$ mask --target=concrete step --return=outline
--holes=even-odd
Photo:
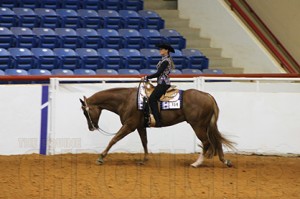
[[[244,70],[243,68],[231,67],[225,67],[213,66],[209,66],[210,69],[220,69],[226,74],[242,74]]]
[[[177,8],[177,1],[173,1],[159,0],[144,0],[144,10],[152,10],[163,9],[167,10],[169,9],[176,10]]]
[[[176,29],[182,36],[187,37],[191,37],[198,38],[200,33],[200,29],[191,28],[189,27],[177,27]],[[169,27],[168,23],[167,25],[166,23],[166,28],[170,28],[170,29],[173,27],[171,26]]]
[[[209,66],[225,67],[232,67],[232,59],[230,58],[217,57],[213,57],[207,56],[209,59]]]
[[[222,49],[220,48],[195,48],[197,49],[205,55],[205,56],[210,57],[221,57]]]
[[[168,20],[167,18],[163,18],[165,21],[165,27],[168,28],[178,29],[179,28],[189,28],[189,20],[185,19],[180,19],[174,18],[176,19],[175,21],[173,17],[172,20]]]
[[[190,37],[186,37],[186,42],[187,40],[186,47],[187,48],[206,48],[210,47],[210,44],[211,40],[206,38],[202,38],[198,37],[199,38]]]
[[[174,18],[179,18],[179,11],[175,9],[173,10],[166,10],[162,9],[158,9],[154,11],[159,14],[162,18],[166,19],[170,19],[174,20]]]

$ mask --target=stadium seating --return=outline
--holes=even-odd
[[[80,1],[82,2],[82,8],[85,9],[97,10],[104,9],[103,1],[97,0],[84,0]]]
[[[144,27],[144,23],[145,23],[143,18],[135,11],[131,10],[120,10],[119,13],[120,16],[124,18],[124,28],[133,29],[140,29]]]
[[[202,74],[201,70],[197,69],[182,69],[182,74],[193,74],[197,75],[198,74]]]
[[[16,37],[15,47],[26,48],[32,48],[37,47],[39,42],[38,39],[37,35],[34,33],[33,33],[31,29],[24,27],[13,27],[12,26],[11,31]]]
[[[56,9],[56,12],[61,19],[61,27],[66,28],[80,28],[81,26],[81,19],[78,15],[78,14],[75,10],[69,9]]]
[[[60,47],[65,48],[72,48],[70,49],[80,48],[81,46],[81,39],[77,34],[75,30],[70,28],[56,28],[55,31],[56,34],[60,37],[61,43]]]
[[[45,48],[32,48],[31,51],[35,57],[36,63],[36,67],[39,69],[50,69],[48,70],[54,69],[58,67],[60,62],[58,56],[54,54],[54,53],[51,49]]]
[[[134,69],[119,69],[118,72],[118,74],[125,75],[139,75],[140,74],[138,70]]]
[[[18,18],[16,14],[10,9],[8,5],[1,3],[1,0],[0,2],[0,6],[6,6],[4,7],[0,7],[0,27],[6,27],[11,28],[9,27],[17,26]],[[13,5],[12,7],[14,7]]]
[[[6,75],[5,74],[5,72],[4,71],[0,69],[0,76]]]
[[[81,9],[80,9],[76,12],[78,12],[78,16],[82,17],[81,18],[81,23],[83,28],[89,28],[96,29],[101,28],[103,27],[103,23],[102,19],[99,15],[95,10]]]
[[[107,75],[118,75],[118,72],[116,70],[112,69],[97,69],[96,72],[96,74]]]
[[[78,48],[75,50],[78,55],[81,59],[81,67],[85,69],[94,69],[102,68],[104,60],[99,55],[96,50],[88,48]]]
[[[143,28],[151,29],[155,29],[159,30],[164,28],[164,21],[156,12],[148,10],[141,10],[137,13],[141,14],[139,15],[144,18],[145,22],[145,27]]]
[[[60,27],[61,19],[53,9],[45,8],[38,8],[34,9],[34,11],[39,17],[40,19],[40,27],[49,28],[56,28]]]
[[[157,70],[155,69],[140,69],[140,74],[146,75],[150,75],[156,73]]]
[[[124,38],[119,35],[118,31],[117,31],[113,29],[98,29],[98,33],[102,38],[104,47],[106,48],[110,48],[117,49],[123,48]]]
[[[156,67],[158,63],[161,59],[161,56],[158,50],[156,49],[149,49],[145,48],[140,50],[141,54],[141,55],[145,56],[147,60],[146,64],[146,68],[152,69],[156,69]]]
[[[171,74],[179,75],[182,74],[181,70],[177,69],[172,69],[171,72]]]
[[[122,7],[122,1],[118,0],[102,0],[103,4],[103,8],[109,10],[120,10]]]
[[[183,49],[182,52],[182,54],[188,58],[188,68],[197,69],[203,70],[208,68],[208,60],[199,50],[195,49]]]
[[[37,14],[30,8],[13,8],[14,13],[17,15],[18,19],[18,23],[17,25],[21,27],[27,27],[29,28],[38,27],[39,23],[39,18]]]
[[[186,40],[180,33],[175,30],[171,29],[161,29],[160,32],[161,35],[166,38],[168,42],[172,47],[176,49],[180,49],[180,50],[185,48],[186,46]]]
[[[134,49],[120,49],[119,52],[120,56],[122,56],[124,61],[124,68],[131,69],[140,69],[145,67],[146,65],[146,59],[143,55],[142,57],[140,53],[138,50]]]
[[[8,28],[4,27],[0,27],[0,48],[7,48],[14,47],[15,41],[15,36]]]
[[[39,39],[38,40],[39,42],[38,47],[47,48],[51,48],[51,49],[60,47],[61,42],[60,38],[52,29],[48,28],[33,28],[33,32],[37,35]]]
[[[127,10],[131,10],[138,11],[143,9],[144,5],[144,1],[142,0],[123,0],[123,8],[121,9]]]
[[[34,0],[20,0],[18,1],[19,5],[17,6],[27,8],[32,8],[32,9],[40,6],[40,1]]]
[[[118,29],[123,27],[123,21],[124,19],[120,16],[118,12],[114,10],[99,10],[98,13],[101,18],[102,22],[104,28],[113,29]]]
[[[26,70],[22,69],[6,69],[5,72],[6,75],[17,75],[15,76],[24,75],[28,75],[28,72]]]
[[[177,69],[181,69],[186,68],[187,64],[187,58],[184,56],[183,56],[181,51],[177,49],[175,49],[175,53],[171,53],[171,56],[174,63]]]
[[[60,58],[60,61],[59,68],[64,69],[73,69],[80,68],[80,58],[74,50],[66,48],[56,48],[53,50],[56,55]]]
[[[35,68],[35,60],[34,56],[30,50],[25,48],[9,48],[8,50],[12,56],[14,61],[13,60],[13,64],[14,68],[19,69],[23,69],[27,70],[28,69]]]
[[[55,9],[60,8],[60,1],[58,0],[43,0],[39,1],[40,3],[40,7],[43,8]]]
[[[50,71],[45,69],[29,69],[28,72],[29,75],[52,75]]]
[[[61,3],[60,6],[61,8],[68,9],[72,9],[76,10],[81,8],[81,1],[77,0],[64,0],[59,3]]]
[[[104,43],[103,38],[99,35],[95,29],[85,28],[80,28],[76,30],[77,35],[81,37],[81,46],[84,48],[91,48],[95,49],[104,47]]]
[[[96,72],[94,70],[88,69],[76,69],[72,72],[74,72],[74,75],[96,75]]]
[[[3,70],[7,69],[12,66],[12,62],[13,60],[11,55],[6,49],[0,48],[0,69]]]
[[[9,8],[13,8],[18,6],[18,1],[12,0],[1,0],[0,3],[1,8],[2,7]]]
[[[148,48],[156,48],[157,45],[162,43],[166,43],[167,41],[167,39],[162,36],[161,36],[160,32],[154,29],[140,29],[140,33],[145,39],[145,47]]]
[[[203,74],[214,74],[219,75],[220,74],[224,74],[224,72],[220,69],[204,69],[202,70]]]
[[[144,37],[142,37],[138,31],[134,29],[119,29],[119,35],[124,38],[124,48],[128,48],[139,49],[144,48],[145,45],[144,44],[145,42]]]
[[[107,69],[113,69],[118,70],[116,69],[122,68],[123,64],[123,60],[121,56],[120,56],[118,51],[114,49],[104,48],[100,48],[102,49],[98,49],[98,52],[101,57],[103,57],[104,61],[104,68]]]
[[[69,76],[70,75],[74,75],[74,72],[72,70],[68,69],[54,69],[51,71],[52,75],[64,75]]]

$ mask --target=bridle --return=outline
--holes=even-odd
[[[92,120],[89,112],[90,108],[88,105],[86,101],[86,99],[84,99],[84,105],[82,107],[87,116],[88,121],[91,125],[92,126],[92,130],[96,130],[103,134],[103,135],[110,136],[117,134],[115,133],[110,133],[104,130],[99,127],[98,128],[96,127],[95,126]]]

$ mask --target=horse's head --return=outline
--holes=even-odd
[[[85,96],[84,95],[84,100],[80,99],[80,101],[82,105],[81,107],[85,116],[87,120],[89,130],[92,131],[99,129],[98,123],[101,112],[101,109],[97,106],[93,105],[89,105],[87,104],[87,100]]]

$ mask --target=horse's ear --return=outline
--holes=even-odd
[[[80,101],[83,106],[85,105],[84,101],[83,100],[79,98]]]

